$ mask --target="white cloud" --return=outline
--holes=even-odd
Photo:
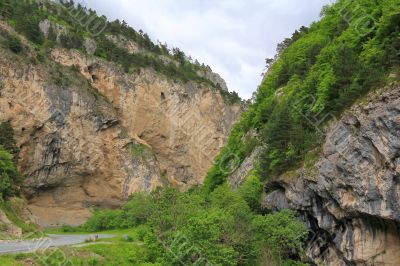
[[[301,26],[306,25],[317,19],[322,6],[331,2],[332,0],[216,0],[117,0],[110,1],[104,0],[86,0],[86,5],[96,10],[100,14],[104,14],[111,20],[117,19],[124,20],[137,30],[141,29],[150,35],[151,39],[167,42],[169,46],[179,47],[194,58],[209,65],[226,80],[230,89],[235,90],[244,98],[249,98],[261,81],[260,75],[263,70],[265,58],[273,56],[277,44]]]

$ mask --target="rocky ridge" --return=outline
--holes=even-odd
[[[27,177],[23,187],[24,194],[29,199],[29,208],[40,225],[80,224],[89,217],[91,206],[117,207],[131,194],[138,191],[149,191],[159,186],[167,184],[184,189],[203,182],[204,177],[214,158],[224,144],[231,128],[240,115],[242,106],[227,104],[219,90],[193,82],[172,81],[148,68],[129,75],[115,64],[79,51],[56,48],[51,51],[50,61],[36,62],[36,52],[21,35],[25,50],[23,56],[1,49],[0,121],[10,121],[15,131],[16,140],[21,151],[18,165],[21,173]],[[9,26],[2,24],[2,30],[16,34]],[[90,47],[96,49],[92,39]]]
[[[399,107],[400,85],[392,85],[372,93],[360,103],[355,105],[343,115],[341,119],[333,121],[327,130],[326,139],[322,151],[314,150],[301,168],[284,174],[267,182],[262,204],[266,211],[278,211],[284,209],[291,209],[297,211],[302,219],[307,223],[310,233],[306,250],[311,262],[317,265],[398,265],[400,261],[400,221],[398,208],[400,187],[398,181],[400,174],[399,166],[400,142],[399,128],[400,122]],[[237,188],[253,170],[258,160],[257,156],[263,148],[258,147],[243,162],[236,171],[230,175],[229,181],[233,189]]]
[[[267,194],[263,202],[265,208],[272,211],[288,208],[296,210],[307,223],[311,233],[307,248],[307,253],[311,260],[318,265],[400,265],[400,218],[399,214],[400,188],[400,85],[393,85],[382,90],[373,92],[365,102],[354,106],[329,127],[322,153],[316,163],[293,172],[285,174],[267,183],[265,189]]]

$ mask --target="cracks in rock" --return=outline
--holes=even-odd
[[[66,169],[64,169],[66,173],[70,170],[69,169],[70,162],[63,162],[61,163],[56,163],[49,165],[44,165],[34,171],[29,175],[32,176],[39,176],[41,172],[43,172],[45,173],[45,177],[48,178],[54,171],[56,169],[59,167],[62,167]],[[68,166],[67,167],[63,167],[64,166]]]
[[[375,144],[369,137],[365,136],[363,136],[363,139],[367,142],[369,143],[372,148],[374,152],[374,154],[373,154],[376,164],[377,168],[381,168],[379,170],[383,169],[383,168],[386,164],[386,159],[384,155],[384,154],[381,153]]]

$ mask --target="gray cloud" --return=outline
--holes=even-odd
[[[169,46],[179,47],[194,58],[209,65],[226,79],[230,90],[236,90],[243,98],[249,98],[260,83],[265,58],[274,56],[277,43],[289,36],[302,25],[309,25],[312,21],[317,20],[322,6],[333,1],[331,0],[214,0],[116,0],[111,1],[101,0],[86,0],[86,5],[96,10],[100,14],[104,14],[111,20],[117,19],[124,20],[137,30],[141,29],[150,35],[151,39],[167,42]]]

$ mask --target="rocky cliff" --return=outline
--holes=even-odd
[[[362,103],[355,105],[338,120],[332,123],[327,131],[325,143],[320,156],[315,164],[309,162],[300,169],[283,175],[268,182],[265,188],[267,194],[263,202],[266,209],[272,211],[288,208],[296,210],[307,223],[311,233],[307,248],[307,252],[312,261],[318,265],[400,265],[400,214],[399,210],[400,190],[400,86],[394,85],[373,93]]]
[[[184,82],[169,79],[149,68],[142,68],[132,74],[125,73],[120,66],[80,51],[54,47],[46,58],[20,35],[24,48],[24,53],[17,55],[6,49],[1,48],[0,67],[0,122],[10,121],[14,129],[20,152],[18,165],[21,173],[27,178],[22,188],[29,201],[29,208],[41,225],[79,224],[89,217],[91,206],[112,207],[118,206],[131,194],[138,191],[148,191],[162,185],[171,185],[184,189],[203,182],[204,177],[214,158],[224,144],[233,124],[238,118],[241,112],[240,104],[227,104],[220,90],[197,82]],[[1,24],[2,34],[18,34],[5,24]],[[88,40],[85,45],[92,49],[96,49],[94,40]]]

